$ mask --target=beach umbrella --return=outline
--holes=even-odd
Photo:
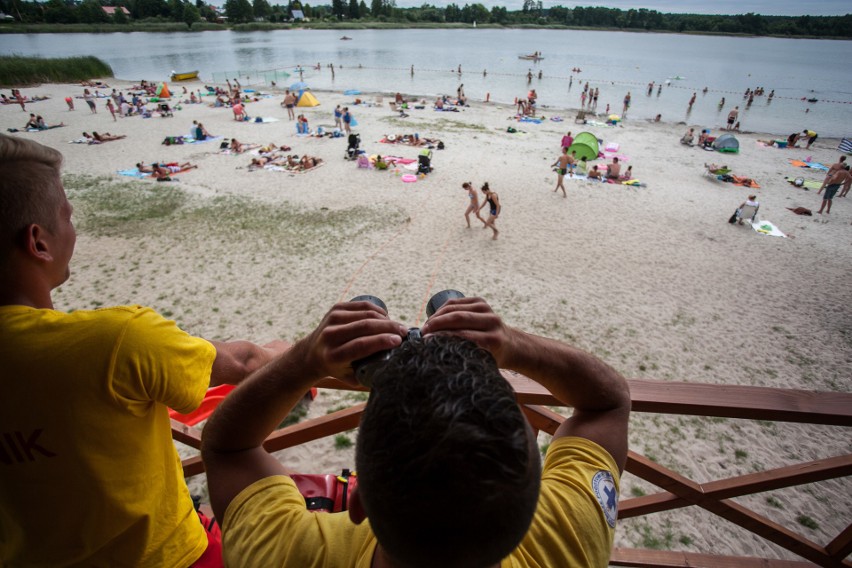
[[[294,91],[298,91],[303,90],[308,88],[308,87],[307,83],[303,82],[300,81],[295,83],[290,86],[290,90]]]
[[[621,119],[621,117],[617,115],[613,114],[612,114],[608,116],[608,119],[611,121],[620,121]]]

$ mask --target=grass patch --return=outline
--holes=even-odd
[[[819,527],[818,523],[812,518],[807,515],[800,515],[796,517],[796,521],[800,524],[812,530],[817,530]]]
[[[748,457],[748,452],[744,450],[740,449],[736,449],[734,453],[735,457],[737,461],[740,461]]]
[[[667,527],[663,534],[659,536],[654,534],[651,527],[648,525],[644,525],[641,529],[642,543],[645,548],[655,550],[670,549],[674,536],[672,532]]]
[[[334,446],[336,450],[341,450],[350,448],[353,444],[352,440],[348,436],[344,434],[337,434],[334,439]]]
[[[767,504],[771,506],[772,507],[779,509],[784,509],[784,507],[782,503],[776,498],[772,496],[768,496],[765,500]]]
[[[390,226],[404,222],[407,217],[402,211],[372,209],[361,206],[336,211],[303,209],[284,203],[276,205],[256,202],[244,197],[220,197],[209,199],[194,197],[173,184],[159,184],[135,181],[120,181],[105,177],[67,175],[63,180],[70,199],[75,208],[74,218],[81,231],[98,236],[111,236],[129,239],[154,234],[174,238],[185,244],[193,238],[202,239],[209,245],[211,240],[219,238],[223,244],[252,242],[256,247],[285,249],[300,257],[319,256],[340,248],[366,234],[386,230]]]
[[[646,493],[641,487],[637,486],[633,486],[630,491],[632,496],[637,497],[641,497],[646,495]]]
[[[62,58],[27,57],[12,55],[10,56],[0,56],[0,86],[13,86],[45,83],[76,82],[96,78],[113,76],[113,70],[108,64],[93,56]]]
[[[281,423],[278,428],[283,428],[298,423],[308,415],[308,406],[305,400],[303,399],[291,410]]]

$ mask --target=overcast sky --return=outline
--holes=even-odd
[[[667,13],[728,14],[741,14],[751,12],[767,15],[844,15],[852,12],[852,1],[848,0],[648,0],[644,1],[628,0],[592,0],[578,1],[542,0],[545,8],[559,5],[569,8],[577,6],[598,6],[618,8],[623,10],[645,8]],[[494,6],[505,6],[510,10],[522,9],[523,0],[479,0],[489,9]],[[421,5],[428,0],[396,0],[397,7],[413,7]],[[451,2],[444,0],[427,1],[431,5],[444,6]],[[476,3],[476,0],[457,0],[453,2],[460,6]],[[306,1],[310,4],[326,3],[320,0]]]

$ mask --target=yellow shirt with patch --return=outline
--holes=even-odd
[[[127,306],[69,313],[18,306],[0,306],[0,529],[0,566],[188,566],[206,550],[207,537],[194,511],[171,434],[168,407],[187,413],[199,406],[209,382],[216,351],[211,343],[191,336],[147,307]]]
[[[582,438],[564,437],[553,442],[549,447],[542,476],[542,487],[537,509],[530,529],[520,544],[501,564],[501,568],[551,568],[560,566],[607,567],[613,540],[619,481],[618,469],[609,453],[593,442]],[[228,507],[223,521],[223,543],[226,565],[232,567],[292,566],[302,568],[370,568],[377,542],[367,520],[359,526],[351,522],[347,513],[313,513],[306,510],[304,499],[289,476],[276,476],[260,480],[241,492]]]

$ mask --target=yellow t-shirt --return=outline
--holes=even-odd
[[[501,564],[501,568],[550,568],[560,566],[606,567],[610,556],[617,513],[619,473],[612,457],[600,446],[584,438],[566,437],[555,441],[549,447],[542,476],[542,487],[538,505],[531,527],[519,546]],[[228,507],[223,522],[223,545],[226,565],[233,567],[297,566],[301,568],[370,568],[377,542],[367,520],[359,526],[351,522],[347,513],[314,513],[306,511],[304,499],[289,476],[276,476],[260,480],[241,492]]]
[[[0,488],[0,566],[126,566],[185,567],[199,558],[208,542],[194,510],[171,436],[168,407],[187,413],[199,405],[208,386],[216,350],[211,343],[187,334],[149,308],[127,306],[69,313],[18,306],[0,306]]]

